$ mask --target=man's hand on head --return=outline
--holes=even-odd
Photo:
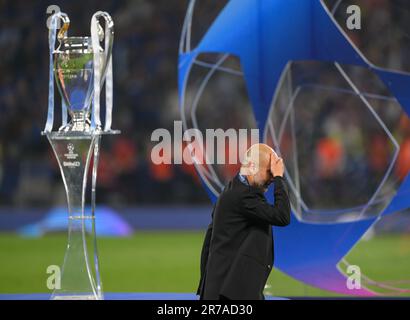
[[[270,158],[270,170],[273,176],[279,176],[283,177],[284,171],[284,166],[283,159],[279,157],[278,157],[276,153],[271,153]]]

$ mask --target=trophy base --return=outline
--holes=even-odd
[[[64,295],[52,296],[50,300],[103,300],[103,297],[97,297],[94,295],[91,294],[87,295]]]
[[[46,132],[47,137],[51,145],[59,165],[67,196],[68,212],[68,240],[67,247],[59,278],[60,285],[51,296],[50,300],[99,300],[103,299],[96,239],[95,218],[95,195],[98,160],[101,136],[109,132],[94,131],[88,132],[72,132]],[[86,208],[86,199],[87,187],[87,177],[91,174],[91,200],[91,206]],[[86,231],[88,226],[92,232]]]

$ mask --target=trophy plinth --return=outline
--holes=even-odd
[[[58,162],[62,176],[67,196],[68,210],[68,244],[61,272],[60,287],[53,292],[52,299],[103,299],[103,294],[99,271],[95,224],[95,197],[96,177],[98,162],[98,153],[100,141],[100,136],[72,132],[69,136],[61,132],[47,134],[48,138]],[[86,207],[87,179],[92,157],[93,158],[91,200],[91,207]]]
[[[72,113],[72,122],[71,126],[67,128],[67,131],[75,131],[86,132],[90,131],[90,123],[85,112],[81,111],[77,112]]]
[[[61,12],[54,14],[51,19],[51,26],[49,35],[50,51],[49,98],[47,124],[42,134],[47,136],[58,162],[67,196],[68,210],[68,243],[61,272],[60,287],[55,289],[50,299],[56,300],[65,299],[88,300],[103,299],[102,285],[100,276],[95,224],[95,209],[97,173],[101,136],[108,134],[116,134],[120,132],[111,129],[112,104],[112,61],[113,23],[108,13],[99,11],[93,16],[91,26],[91,37],[67,37],[69,22],[68,16]],[[57,131],[53,131],[54,115],[54,79],[62,99],[62,123]],[[100,120],[100,92],[105,81],[106,87],[106,109],[105,126],[103,127]],[[58,18],[62,20],[63,25],[58,34],[59,47],[54,49],[56,37],[56,26]],[[88,183],[87,178],[91,170],[90,206],[86,206],[87,190]],[[97,19],[102,17],[105,19],[105,33]],[[100,42],[105,39],[105,49],[100,46]]]

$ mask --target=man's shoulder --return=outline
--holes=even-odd
[[[238,201],[244,197],[245,197],[251,193],[261,193],[261,191],[257,188],[244,184],[239,178],[237,174],[236,176],[231,179],[225,186],[224,189],[220,195],[220,198],[227,200],[234,201]]]
[[[232,213],[237,212],[237,209],[241,207],[244,197],[247,192],[248,186],[242,184],[236,176],[229,180],[226,184],[224,188],[220,194],[215,205],[215,212],[223,212],[222,216],[224,217],[231,216],[227,213]],[[217,213],[217,217],[221,215]]]
[[[246,190],[248,186],[247,186],[241,182],[238,175],[236,175],[228,181],[224,187],[224,188],[221,194],[225,194],[240,193],[246,191]]]

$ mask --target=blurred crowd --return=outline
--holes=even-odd
[[[173,120],[179,120],[177,81],[177,65],[179,40],[188,0],[172,0],[70,1],[46,1],[0,0],[0,205],[27,206],[44,206],[66,201],[58,166],[46,138],[40,135],[46,121],[48,86],[48,32],[46,27],[47,7],[54,4],[69,15],[71,24],[68,35],[88,35],[92,14],[98,10],[104,10],[112,15],[115,25],[115,32],[113,56],[114,74],[114,102],[113,127],[122,131],[122,135],[103,138],[98,177],[97,201],[111,205],[166,204],[185,204],[208,203],[208,198],[192,165],[154,165],[150,158],[153,144],[150,139],[153,130],[163,127],[173,132]],[[358,32],[349,31],[349,36],[362,49],[372,62],[384,67],[410,71],[410,31],[408,27],[410,19],[410,2],[401,0],[358,0],[365,16],[362,23],[371,22],[369,26]],[[213,88],[221,90],[229,90],[228,94],[216,94],[222,99],[213,99],[211,103],[213,110],[226,110],[224,115],[216,114],[203,123],[205,129],[207,121],[222,128],[251,127],[255,125],[251,112],[240,112],[237,106],[247,100],[242,78],[240,85],[231,85],[227,81],[214,81]],[[203,30],[215,15],[216,6],[206,0],[210,14],[206,16],[206,10],[199,10],[204,17],[194,14],[194,19],[199,19]],[[335,146],[323,142],[317,149],[325,155],[339,152]],[[355,1],[343,1],[335,16],[340,20],[346,19],[344,8]],[[228,169],[230,177],[237,168],[228,165],[220,174]],[[203,117],[213,115],[208,109],[202,109]],[[330,6],[338,2],[327,0]],[[241,93],[234,93],[240,87]]]
[[[150,139],[152,131],[158,128],[171,128],[173,120],[179,120],[177,93],[177,63],[179,39],[188,1],[83,1],[1,1],[0,6],[0,144],[0,205],[41,206],[65,201],[62,182],[56,161],[46,138],[40,135],[46,121],[48,94],[48,31],[45,23],[50,14],[46,9],[51,5],[56,5],[69,16],[71,21],[69,35],[89,35],[91,15],[98,10],[104,10],[112,15],[115,25],[113,58],[114,74],[114,102],[113,127],[122,131],[121,135],[103,138],[99,169],[97,200],[104,203],[119,205],[187,203],[206,203],[208,199],[192,166],[153,165],[149,157],[153,143]],[[59,110],[59,98],[56,104]]]
[[[287,165],[288,173],[308,209],[313,211],[317,210],[351,208],[364,206],[378,192],[371,207],[371,214],[379,213],[376,208],[384,207],[397,190],[399,186],[410,170],[410,119],[394,97],[390,95],[385,86],[374,74],[365,68],[344,66],[345,73],[364,95],[363,99],[355,93],[333,64],[297,63],[291,66],[292,87],[297,88],[298,93],[292,103],[286,96],[281,96],[277,112],[271,116],[276,125],[280,118],[285,119],[283,132],[277,124],[275,131],[281,142],[280,149]]]

